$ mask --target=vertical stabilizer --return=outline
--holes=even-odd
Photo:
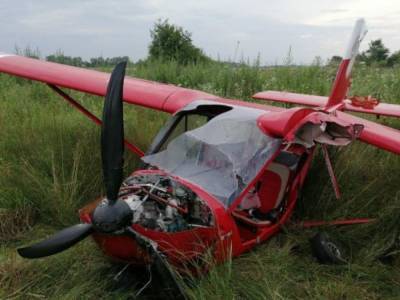
[[[367,32],[366,25],[364,19],[358,19],[355,24],[349,43],[342,61],[338,69],[334,83],[331,92],[330,96],[325,108],[329,108],[338,104],[342,102],[346,97],[351,84],[351,73],[353,66],[355,60],[358,54],[360,44]]]

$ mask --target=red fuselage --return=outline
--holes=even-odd
[[[304,158],[296,170],[290,171],[288,180],[285,185],[284,190],[285,204],[280,214],[275,222],[256,222],[247,216],[238,208],[239,204],[236,200],[230,207],[226,207],[213,196],[206,192],[203,188],[176,176],[171,177],[194,192],[206,202],[211,211],[215,221],[213,225],[207,228],[202,227],[176,232],[164,232],[150,229],[137,224],[132,225],[133,229],[157,243],[159,250],[167,256],[170,263],[178,266],[191,261],[206,253],[211,254],[215,262],[222,262],[229,256],[237,256],[266,240],[279,231],[280,227],[287,221],[294,209],[298,195],[308,171],[313,154],[313,149],[306,152],[296,147],[295,152]],[[149,262],[149,257],[145,250],[140,247],[133,238],[126,236],[98,234],[93,235],[94,239],[105,254],[119,260],[140,264],[145,264]],[[263,168],[245,190],[243,194],[257,183],[262,186],[272,184],[268,194],[277,194],[273,190],[283,188],[265,180],[272,177],[264,176],[273,160],[273,158],[265,164]],[[83,222],[91,223],[91,213],[99,201],[95,201],[80,210],[80,217]],[[156,174],[164,175],[165,172],[157,170],[138,170],[131,175]],[[272,201],[267,194],[261,201]]]

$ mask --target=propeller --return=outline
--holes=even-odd
[[[121,62],[114,68],[109,81],[103,109],[103,121],[101,135],[101,151],[103,174],[106,191],[106,198],[95,208],[92,219],[93,224],[77,224],[62,230],[47,239],[27,247],[18,249],[18,253],[23,257],[28,258],[39,258],[55,254],[67,249],[85,238],[94,232],[110,233],[124,229],[129,225],[132,218],[132,212],[126,202],[118,200],[118,194],[123,178],[124,129],[123,124],[123,105],[122,101],[124,77],[125,77],[126,62]]]
[[[115,203],[118,197],[118,193],[123,179],[123,164],[124,142],[123,109],[122,97],[123,95],[123,85],[125,74],[126,62],[122,62],[115,67],[112,73],[108,86],[103,109],[103,122],[101,132],[101,149],[103,173],[107,196],[110,203]]]
[[[146,250],[152,258],[154,268],[162,276],[169,287],[178,292],[174,294],[174,299],[187,299],[183,289],[177,280],[168,262],[165,258],[157,249],[157,244],[153,241],[145,237],[138,233],[129,226],[133,217],[133,212],[125,201],[118,199],[119,190],[123,179],[124,130],[123,121],[123,103],[122,101],[126,62],[121,62],[114,68],[109,81],[103,109],[103,120],[101,134],[101,153],[104,182],[106,191],[106,197],[95,209],[92,216],[92,224],[77,224],[62,230],[47,239],[27,247],[19,248],[18,252],[22,257],[29,258],[39,258],[49,256],[64,251],[85,238],[94,232],[109,233],[122,232],[127,235],[133,237],[137,242],[139,246]]]
[[[23,257],[28,258],[37,258],[52,255],[67,249],[85,238],[93,232],[93,228],[92,224],[77,224],[70,227],[64,229],[55,234],[49,238],[45,240],[27,247],[18,249],[18,253]]]

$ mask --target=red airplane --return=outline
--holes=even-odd
[[[364,19],[356,22],[348,48],[340,65],[329,97],[270,91],[254,94],[254,99],[296,104],[310,107],[285,108],[224,98],[199,91],[124,76],[126,63],[119,63],[111,74],[68,66],[7,54],[0,54],[0,72],[43,82],[101,127],[102,163],[106,195],[79,210],[81,223],[65,229],[39,243],[17,250],[25,258],[38,258],[61,252],[91,235],[106,255],[126,262],[153,265],[160,270],[171,272],[171,265],[181,268],[188,262],[194,261],[206,252],[211,253],[216,262],[222,262],[229,256],[236,257],[276,234],[290,218],[314,156],[317,145],[321,145],[336,196],[340,194],[329,156],[327,145],[340,146],[347,145],[356,139],[400,155],[400,131],[349,114],[344,111],[395,117],[400,117],[400,105],[382,103],[371,97],[347,97],[351,82],[351,71],[361,42],[366,32]],[[123,102],[173,114],[156,136],[146,153],[124,139],[123,116]],[[66,88],[105,97],[102,121],[87,110],[60,88]],[[123,180],[123,160],[124,146],[141,157],[142,167]],[[331,224],[354,224],[372,221],[368,219],[337,220]],[[304,222],[304,226],[320,225],[324,222]],[[333,254],[338,254],[338,249],[333,247]]]

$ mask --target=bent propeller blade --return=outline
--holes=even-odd
[[[108,201],[115,202],[117,199],[119,190],[123,177],[123,164],[124,142],[123,109],[122,96],[123,98],[123,86],[126,66],[126,62],[121,62],[114,68],[109,81],[103,109],[103,121],[101,135],[101,149],[103,173],[107,196]]]
[[[58,253],[67,249],[74,245],[85,238],[93,232],[92,224],[76,224],[76,225],[66,228],[60,231],[54,235],[47,239],[33,245],[18,249],[18,253],[25,258],[39,258],[49,256]]]

